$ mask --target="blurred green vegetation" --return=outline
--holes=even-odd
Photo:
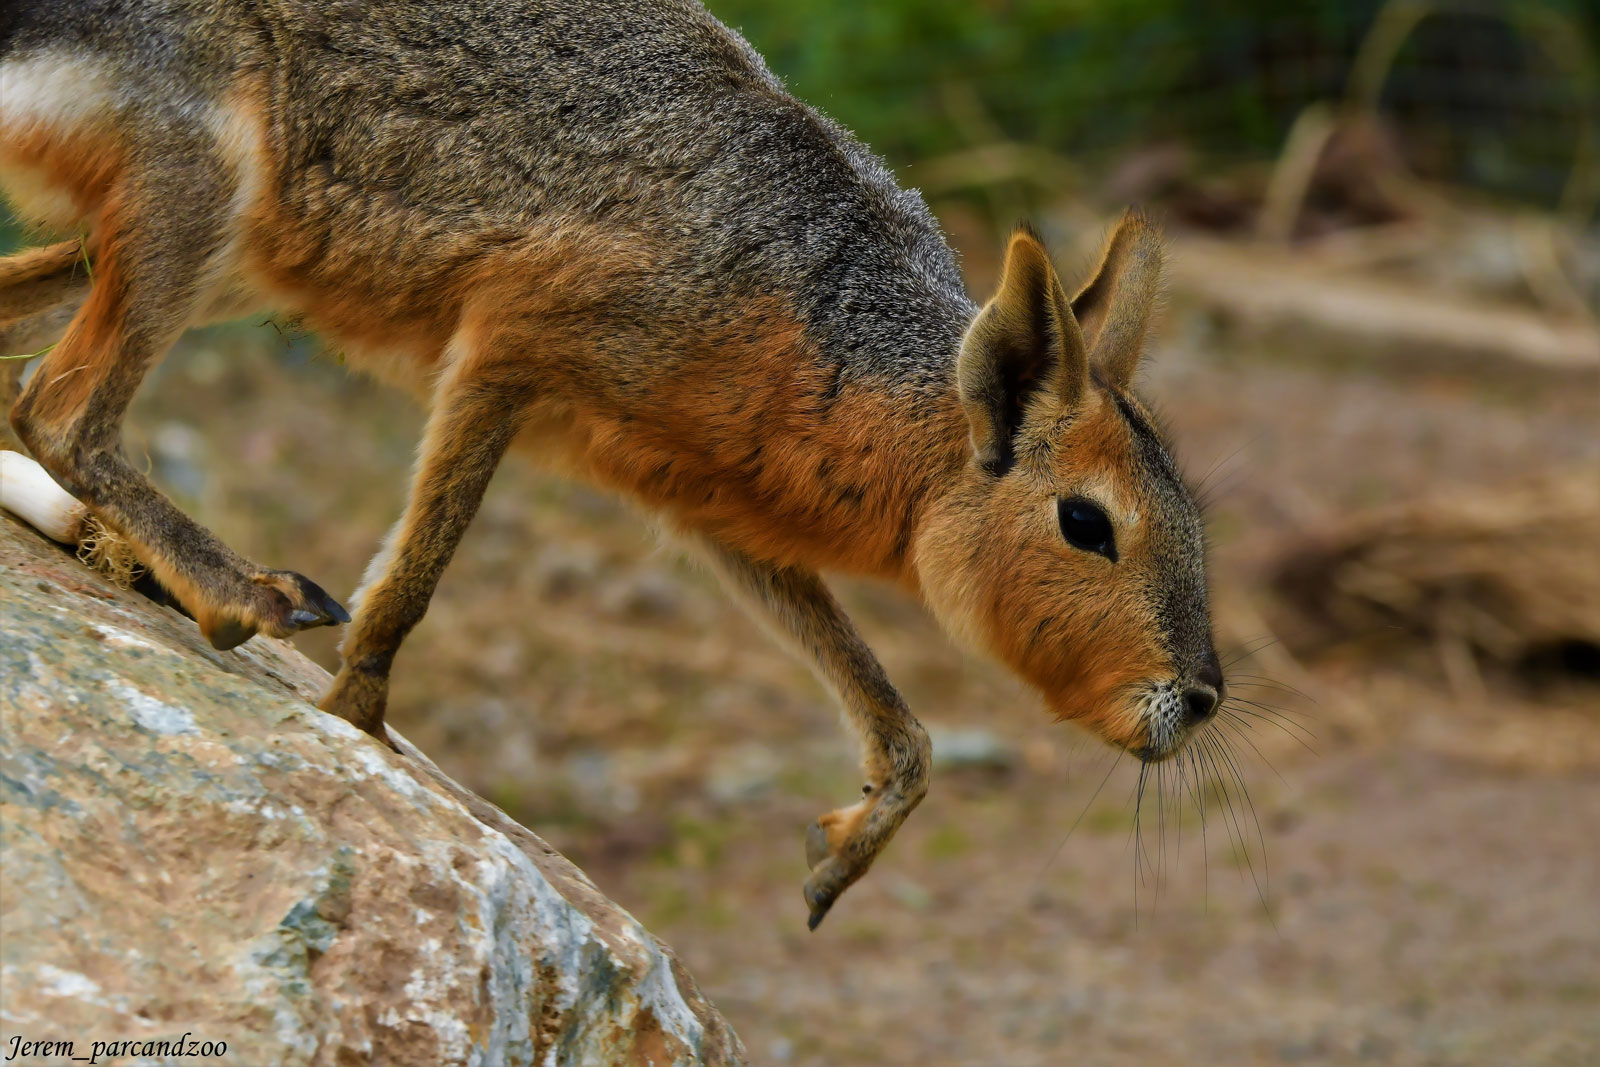
[[[9,255],[20,247],[24,242],[24,228],[13,219],[3,203],[0,203],[0,256]]]
[[[1356,56],[1380,12],[1407,5],[1428,13],[1402,42],[1384,76],[1381,109],[1404,135],[1411,164],[1426,177],[1457,182],[1541,206],[1555,206],[1577,165],[1579,135],[1600,121],[1600,77],[1595,71],[1600,2],[1587,0],[1053,0],[707,0],[712,12],[745,35],[796,95],[838,119],[897,166],[1001,139],[1046,147],[1089,167],[1102,166],[1133,146],[1178,141],[1215,166],[1276,155],[1292,122],[1309,104],[1342,97]],[[19,245],[22,234],[0,208],[0,255]]]
[[[1341,98],[1356,55],[1385,0],[1222,0],[955,0],[788,0],[708,0],[714,13],[747,36],[796,95],[826,111],[898,165],[1000,138],[1040,145],[1089,162],[1141,143],[1175,139],[1214,159],[1256,158],[1276,153],[1295,117],[1312,102]],[[1571,170],[1579,123],[1594,117],[1594,56],[1600,9],[1593,0],[1458,0],[1413,4],[1430,12],[1405,39],[1384,82],[1383,109],[1418,136],[1452,142],[1431,148],[1437,178],[1479,185],[1533,201],[1553,202]],[[1550,54],[1553,25],[1556,47],[1569,50],[1588,77],[1575,76]]]

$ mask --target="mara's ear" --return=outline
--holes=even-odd
[[[1002,474],[1013,462],[1013,440],[1021,424],[1027,403],[1042,390],[1050,390],[1068,410],[1079,402],[1088,384],[1087,347],[1045,248],[1033,233],[1023,228],[1012,235],[998,292],[973,320],[963,340],[957,364],[958,391],[969,422],[972,444],[979,464],[992,473]]]
[[[1159,228],[1144,214],[1131,210],[1120,220],[1107,242],[1097,269],[1070,303],[1088,341],[1093,361],[1113,384],[1124,389],[1130,384],[1139,365],[1147,327],[1160,294],[1163,248]]]

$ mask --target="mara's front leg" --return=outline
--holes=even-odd
[[[341,669],[319,706],[394,746],[384,727],[391,665],[403,640],[423,616],[445,568],[477,510],[496,467],[525,419],[532,389],[518,349],[501,347],[492,332],[474,348],[463,342],[451,345],[448,368],[436,388],[405,513],[367,570],[354,620],[341,645]],[[460,337],[472,337],[472,331],[464,328]]]
[[[815,929],[844,890],[862,876],[927,791],[931,748],[926,731],[911,713],[873,655],[820,578],[810,571],[761,563],[723,545],[710,544],[709,558],[721,577],[759,616],[769,621],[813,661],[842,704],[863,741],[866,782],[860,802],[821,816],[807,831],[806,850],[811,872],[804,888],[811,929]]]

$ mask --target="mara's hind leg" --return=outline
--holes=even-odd
[[[241,557],[175,507],[122,457],[119,428],[131,398],[147,370],[185,328],[204,299],[226,243],[230,185],[222,170],[195,145],[183,143],[162,154],[162,158],[192,160],[188,166],[143,172],[116,189],[96,228],[93,284],[62,340],[46,354],[11,413],[12,426],[40,463],[102,521],[127,539],[155,577],[196,620],[214,647],[231,648],[259,631],[282,637],[307,627],[348,621],[344,610],[311,581],[290,572],[265,569]]]
[[[496,363],[492,352],[460,351],[436,390],[404,516],[386,539],[358,597],[354,620],[341,645],[341,669],[320,706],[383,740],[389,671],[399,646],[424,613],[443,572],[480,503],[492,475],[523,422],[532,394],[525,367]]]
[[[31,356],[38,354],[58,341],[87,294],[91,279],[85,250],[77,240],[42,248],[28,250],[0,260],[0,416],[8,415],[18,397],[23,370]],[[0,418],[0,448],[21,449],[21,442],[13,435],[8,418]]]

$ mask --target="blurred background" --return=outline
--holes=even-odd
[[[396,672],[390,719],[452,774],[549,839],[677,950],[762,1064],[1595,1064],[1600,1058],[1600,135],[1599,9],[1592,0],[1502,2],[1003,0],[944,4],[913,0],[710,0],[802,98],[850,126],[930,199],[980,296],[993,284],[1005,233],[1022,217],[1042,228],[1068,278],[1083,270],[1123,204],[1147,205],[1173,235],[1169,304],[1144,383],[1209,509],[1215,607],[1236,713],[1213,730],[1228,752],[1135,792],[1138,768],[1045,713],[1005,672],[956,652],[918,607],[891,591],[843,582],[840,592],[935,740],[935,787],[891,848],[813,936],[804,930],[802,828],[860,788],[854,753],[822,689],[621,503],[508,462]],[[400,505],[421,416],[403,397],[346,373],[316,339],[273,321],[192,334],[148,381],[130,421],[126,446],[187,509],[246,555],[349,592]],[[331,669],[335,638],[316,631],[298,643]]]

